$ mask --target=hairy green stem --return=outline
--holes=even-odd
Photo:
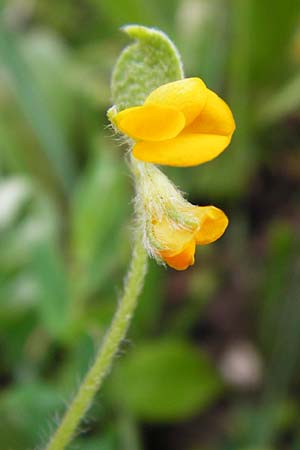
[[[147,266],[147,254],[143,245],[141,232],[137,232],[131,264],[125,283],[124,294],[120,301],[116,312],[110,327],[106,334],[93,364],[86,375],[78,391],[65,414],[58,428],[52,437],[45,450],[63,450],[72,439],[81,420],[89,408],[94,397],[100,387],[105,376],[110,368],[113,359],[126,333],[136,306],[138,297],[142,288]]]

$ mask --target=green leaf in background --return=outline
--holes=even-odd
[[[150,260],[148,263],[148,270],[143,291],[140,296],[139,301],[135,315],[135,319],[131,327],[130,334],[134,339],[138,336],[146,336],[158,328],[157,318],[159,316],[162,306],[163,298],[165,287],[163,281],[164,273],[154,260]]]
[[[126,195],[126,188],[123,164],[113,155],[111,148],[106,148],[106,143],[101,139],[97,139],[96,144],[98,149],[95,155],[91,160],[78,186],[73,198],[72,213],[72,225],[73,223],[72,237],[76,258],[79,261],[84,264],[93,262],[99,256],[99,252],[105,240],[110,233],[115,224],[121,222],[120,214],[124,213],[124,207],[129,200]]]
[[[28,197],[24,206],[20,205],[16,211],[17,215],[14,219],[13,224],[9,222],[9,226],[1,230],[0,237],[1,252],[0,253],[0,271],[14,271],[21,266],[26,266],[30,260],[35,247],[39,242],[57,238],[59,220],[55,206],[44,193],[38,191],[37,185],[28,178]],[[23,178],[18,178],[12,179],[9,176],[4,183],[7,184],[11,183],[12,191],[22,184]],[[5,211],[5,198],[2,198],[2,220],[4,219]],[[6,192],[12,202],[18,200],[13,198],[13,192]]]
[[[108,428],[108,429],[101,433],[101,436],[93,437],[89,439],[79,439],[75,440],[75,448],[86,450],[119,450],[118,443],[117,434],[116,430],[112,428],[112,429]]]
[[[119,27],[125,23],[145,23],[145,17],[148,26],[152,23],[158,23],[160,16],[160,11],[158,6],[154,0],[150,2],[146,0],[117,0],[113,1],[109,0],[101,0],[101,9],[105,16],[110,17],[116,28]]]
[[[32,268],[34,273],[35,279],[38,286],[38,309],[40,316],[40,320],[43,325],[51,335],[57,337],[63,335],[67,330],[69,322],[69,308],[70,302],[67,275],[64,266],[62,255],[52,241],[47,242],[42,242],[36,246],[33,256]]]
[[[184,64],[187,76],[193,76],[198,75],[205,80],[210,89],[218,91],[222,85],[226,61],[228,57],[229,46],[229,42],[226,38],[226,25],[228,18],[222,7],[223,0],[188,0],[180,2],[177,16],[178,45]]]
[[[76,262],[78,272],[77,277],[82,276],[86,297],[93,291],[99,288],[113,268],[117,267],[122,259],[123,244],[122,227],[127,218],[128,205],[130,201],[129,196],[128,180],[123,163],[114,155],[115,150],[109,147],[102,138],[96,138],[95,143],[95,153],[92,157],[77,187],[72,200],[71,215],[72,219],[71,240],[71,250]]]
[[[62,403],[61,395],[56,388],[40,382],[25,383],[18,384],[14,387],[3,392],[0,398],[0,411],[1,419],[0,423],[1,449],[28,449],[32,447],[32,442],[39,442],[43,441],[43,434],[47,435],[48,428],[55,424],[48,421],[49,416],[60,408]],[[45,423],[43,431],[36,424]]]
[[[113,375],[111,385],[113,398],[139,419],[153,421],[169,421],[183,419],[203,410],[216,399],[222,389],[222,385],[212,365],[204,353],[184,340],[161,340],[138,344],[127,357],[122,360]]]
[[[258,111],[256,119],[259,126],[272,124],[287,116],[292,113],[300,110],[300,73],[297,73],[295,77],[288,81],[279,91],[274,93],[269,99],[264,99]]]
[[[263,281],[263,286],[261,287],[260,296],[262,300],[260,307],[260,312],[258,321],[260,338],[265,351],[272,352],[274,344],[274,337],[282,312],[282,299],[285,295],[285,290],[290,278],[290,262],[293,249],[295,245],[294,232],[291,226],[287,223],[280,221],[274,221],[269,230],[267,251],[266,260],[263,267],[265,274]]]
[[[300,0],[288,0],[285,2],[281,0],[272,0],[272,20],[270,20],[270,3],[258,0],[254,0],[250,2],[251,13],[249,17],[249,23],[252,35],[259,44],[251,46],[250,62],[251,66],[251,78],[255,87],[264,85],[267,90],[274,85],[283,80],[291,73],[291,58],[288,50],[291,44],[293,34],[299,20]]]
[[[0,323],[3,325],[9,322],[10,319],[14,319],[24,315],[26,311],[31,310],[36,306],[37,292],[37,288],[36,281],[31,271],[27,270],[23,270],[10,276],[5,279],[0,281]]]
[[[234,411],[233,411],[231,432],[233,440],[236,443],[232,446],[232,450],[270,450],[274,448],[270,445],[275,441],[274,437],[270,442],[253,442],[253,438],[261,427],[266,425],[268,422],[277,431],[277,435],[281,434],[288,433],[291,428],[295,426],[297,428],[299,421],[299,408],[296,399],[270,401],[266,409],[259,415],[259,408],[253,404],[251,406],[246,404]]]
[[[136,40],[136,42],[128,46],[122,53],[115,67],[112,79],[112,98],[119,111],[120,110],[133,106],[142,104],[149,93],[162,84],[177,80],[183,78],[183,70],[182,65],[178,51],[166,35],[162,32],[157,30],[136,25],[123,27],[123,30],[132,38]]]
[[[14,34],[6,30],[2,19],[0,16],[0,53],[4,68],[10,76],[16,97],[25,116],[35,133],[40,143],[43,155],[51,167],[55,176],[60,183],[62,188],[65,192],[69,191],[73,181],[74,173],[73,156],[68,144],[65,136],[55,115],[45,100],[41,89],[32,69],[26,60],[18,39]]]
[[[67,301],[66,277],[61,253],[54,251],[54,243],[57,236],[57,218],[55,209],[52,204],[42,193],[36,192],[36,185],[25,178],[17,177],[8,177],[1,182],[2,203],[2,211],[0,231],[0,244],[2,250],[0,254],[0,273],[6,275],[0,285],[0,299],[1,309],[0,318],[3,313],[3,320],[15,315],[22,315],[36,307],[41,315],[41,321],[51,335],[56,335],[62,333],[66,323],[66,316],[63,311]],[[10,210],[4,206],[10,200]]]

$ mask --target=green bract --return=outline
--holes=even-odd
[[[183,70],[180,56],[175,46],[163,32],[154,29],[136,25],[131,25],[122,28],[128,35],[136,41],[128,46],[121,54],[117,62],[113,73],[111,86],[113,102],[119,111],[133,106],[142,105],[149,93],[161,85],[170,82],[183,78]]]

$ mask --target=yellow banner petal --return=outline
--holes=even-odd
[[[206,102],[207,89],[203,81],[199,78],[185,78],[187,79],[180,80],[162,85],[153,91],[146,99],[145,104],[158,104],[172,106],[176,108],[184,114],[186,119],[186,125],[189,125],[200,113]]]

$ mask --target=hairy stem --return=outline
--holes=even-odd
[[[147,254],[143,245],[141,232],[137,232],[131,264],[125,283],[124,294],[120,301],[116,312],[110,327],[106,334],[93,364],[86,375],[78,391],[65,414],[58,428],[52,437],[45,450],[63,450],[72,439],[81,420],[89,408],[95,395],[99,389],[105,376],[110,368],[113,359],[126,333],[136,306],[138,297],[142,288],[146,272],[147,262]]]

